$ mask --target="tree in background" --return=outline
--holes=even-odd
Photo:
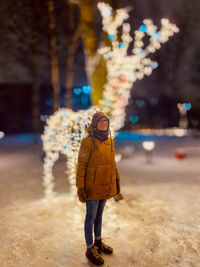
[[[103,56],[97,53],[99,46],[103,46],[104,42],[109,43],[108,39],[104,32],[100,32],[100,40],[98,45],[98,34],[95,23],[96,19],[97,3],[99,1],[87,0],[82,0],[78,1],[73,0],[69,0],[68,3],[72,5],[76,4],[79,6],[80,10],[81,35],[83,41],[84,47],[85,60],[87,77],[90,84],[92,88],[92,99],[93,105],[97,105],[98,100],[102,98],[103,89],[106,79],[106,64]],[[113,8],[119,8],[121,0],[106,0],[105,3],[109,3]]]
[[[39,31],[38,26],[38,21],[35,20],[36,17],[38,17],[40,1],[36,0],[35,0],[31,11],[32,15],[31,17],[30,15],[31,23],[31,42],[30,40],[31,48],[31,52],[32,72],[32,112],[33,130],[35,138],[34,138],[36,143],[37,139],[37,136],[40,132],[40,81],[38,65],[38,56],[39,58],[38,50],[38,46],[39,38],[38,33]]]
[[[67,50],[66,65],[65,89],[66,88],[65,106],[69,108],[72,108],[72,92],[74,83],[75,55],[75,54],[80,44],[81,38],[81,28],[80,21],[76,21],[76,17],[77,9],[76,5],[72,4],[71,4],[66,0],[65,1],[65,3],[68,11],[67,24],[68,28],[67,31],[68,33],[66,46]]]
[[[55,111],[59,108],[60,104],[60,89],[59,74],[59,70],[57,54],[57,44],[56,29],[55,10],[54,4],[54,0],[48,0],[48,9],[49,25],[48,23],[49,29],[49,52],[50,56],[51,76],[51,82],[53,89],[53,111]]]
[[[44,37],[39,33],[43,31],[43,25],[44,19],[40,19],[43,12],[44,7],[40,0],[36,0],[31,4],[25,1],[15,1],[1,2],[1,31],[2,29],[1,41],[4,51],[9,51],[9,53],[12,58],[12,62],[16,61],[21,63],[28,71],[32,85],[32,119],[33,131],[36,141],[36,137],[40,132],[40,85],[39,68],[39,64],[38,59],[42,52],[38,45]]]
[[[60,93],[59,76],[58,63],[56,51],[56,34],[55,30],[56,26],[55,22],[54,5],[54,1],[50,0],[42,1],[36,0],[32,2],[22,1],[18,1],[18,2],[10,0],[9,2],[0,2],[1,26],[2,33],[1,36],[1,40],[2,48],[9,54],[9,58],[12,58],[12,62],[18,62],[27,70],[32,86],[32,119],[33,131],[36,137],[40,132],[40,80],[42,60],[41,59],[50,58],[51,81],[53,89],[53,108],[52,112],[58,109],[60,105]],[[49,39],[49,49],[47,49],[48,43]]]

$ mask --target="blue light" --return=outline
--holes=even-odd
[[[135,101],[137,106],[142,108],[145,107],[146,104],[144,100],[139,100],[139,99]]]
[[[71,148],[67,145],[65,145],[64,148],[65,150],[69,150]]]
[[[81,88],[76,88],[73,90],[74,94],[79,95],[80,95],[82,91]]]
[[[153,61],[150,63],[150,64],[152,68],[152,69],[156,69],[158,67],[158,63]]]
[[[46,104],[50,106],[53,104],[53,99],[46,99]]]
[[[111,10],[107,9],[106,9],[102,11],[102,16],[106,18],[111,16]]]
[[[40,115],[40,117],[41,121],[45,122],[48,117],[48,115]]]
[[[51,166],[48,164],[46,163],[43,165],[45,169],[49,169]]]
[[[145,32],[147,31],[147,26],[145,25],[141,25],[139,28],[140,31]]]
[[[105,54],[104,57],[107,61],[110,57],[110,55],[109,54]]]
[[[62,112],[62,116],[65,117],[67,116],[67,113],[66,112]]]
[[[68,125],[64,125],[64,129],[67,129],[68,127]]]
[[[54,140],[53,139],[53,136],[49,136],[48,139],[50,141]]]
[[[157,105],[158,103],[158,98],[150,98],[150,101],[152,105]]]
[[[133,124],[137,123],[139,121],[139,117],[137,116],[130,116],[129,119]]]
[[[120,42],[118,46],[120,47],[118,48],[123,48],[127,45],[125,43],[121,42]]]
[[[171,136],[169,136],[166,134],[161,135],[163,136],[159,136],[155,134],[144,134],[133,132],[117,132],[119,133],[115,136],[115,140],[122,141],[130,140],[131,141],[136,142],[140,141],[138,142],[149,140],[149,141],[156,140],[164,140],[174,138]]]
[[[144,50],[140,50],[139,53],[139,55],[144,56],[145,55],[145,51]]]
[[[45,130],[48,131],[52,130],[51,129],[49,126],[45,126]]]
[[[183,103],[184,108],[188,111],[191,109],[191,103]]]
[[[157,40],[160,40],[161,39],[161,35],[157,32],[154,32],[153,34],[153,38]]]
[[[114,40],[115,39],[115,35],[108,35],[109,40]]]
[[[89,86],[83,86],[82,91],[83,89],[83,93],[88,94],[91,92],[91,87]]]

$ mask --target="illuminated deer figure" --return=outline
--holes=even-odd
[[[43,182],[45,189],[45,196],[52,197],[54,192],[52,187],[54,187],[52,170],[55,162],[59,157],[60,152],[67,156],[67,172],[71,187],[71,191],[75,192],[75,173],[80,141],[85,135],[85,129],[91,118],[93,113],[97,110],[101,110],[105,112],[109,115],[113,134],[124,125],[125,107],[128,102],[133,84],[137,79],[141,79],[146,75],[150,75],[153,69],[157,68],[158,63],[147,57],[149,53],[154,52],[161,47],[161,43],[165,43],[174,33],[179,31],[176,25],[172,24],[166,19],[161,19],[161,29],[157,32],[157,28],[150,19],[145,19],[143,23],[135,33],[133,49],[131,55],[127,55],[127,50],[132,39],[130,35],[130,25],[123,22],[129,17],[127,9],[117,9],[115,16],[112,9],[108,4],[102,3],[97,4],[103,19],[103,30],[107,33],[111,43],[111,47],[106,47],[100,48],[98,52],[103,55],[106,61],[107,75],[107,79],[104,86],[103,97],[99,102],[98,107],[93,107],[87,110],[81,110],[75,113],[70,109],[64,108],[60,109],[47,119],[47,126],[42,137],[43,143],[43,148],[45,153],[44,164],[44,171]],[[117,29],[122,25],[121,43],[117,39]],[[149,37],[149,43],[144,49],[143,39],[146,33]]]

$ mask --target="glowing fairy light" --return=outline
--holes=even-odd
[[[45,122],[48,117],[47,115],[40,115],[40,120],[44,122]]]
[[[73,89],[73,93],[76,95],[81,95],[82,91],[84,94],[90,94],[91,90],[91,87],[89,86],[84,86],[81,88],[75,88]]]
[[[155,143],[152,141],[144,141],[142,144],[142,145],[145,150],[146,161],[147,163],[151,163],[152,161],[152,152],[155,146]]]
[[[130,116],[129,119],[133,124],[137,123],[139,121],[139,117],[137,116]]]
[[[45,188],[45,195],[48,197],[52,197],[54,192],[53,190],[54,186],[52,169],[54,164],[58,159],[60,153],[63,154],[67,157],[67,172],[72,191],[75,192],[75,173],[80,141],[85,135],[85,130],[93,114],[97,109],[93,108],[79,112],[74,112],[70,109],[61,108],[51,116],[47,118],[46,123],[45,129],[44,133],[42,137],[43,143],[43,149],[45,152],[44,164],[43,167],[44,171],[43,180],[43,184]]]
[[[174,135],[178,137],[182,137],[187,135],[187,130],[186,129],[174,128]]]
[[[89,86],[84,86],[82,89],[83,93],[88,94],[90,94],[91,91],[91,87]]]
[[[0,139],[2,139],[5,135],[6,134],[2,131],[0,131]]]
[[[93,107],[87,110],[81,110],[75,113],[70,109],[63,108],[56,111],[53,115],[46,119],[47,126],[42,137],[43,143],[43,148],[45,152],[44,165],[44,171],[43,182],[45,189],[45,195],[52,198],[54,191],[54,178],[52,172],[53,165],[58,158],[60,153],[66,155],[67,159],[67,172],[71,187],[71,191],[75,192],[75,183],[76,167],[80,142],[85,135],[85,129],[89,122],[93,113],[97,110],[101,110],[109,115],[111,124],[111,131],[113,135],[124,125],[125,117],[125,108],[128,102],[133,84],[136,80],[141,79],[146,75],[151,75],[152,71],[158,67],[158,63],[150,59],[148,55],[154,52],[161,47],[161,43],[165,43],[174,33],[178,32],[176,25],[170,23],[168,19],[162,19],[160,31],[153,23],[152,20],[148,19],[143,20],[143,24],[134,32],[134,41],[130,34],[130,24],[123,22],[129,17],[128,12],[129,10],[125,8],[116,10],[115,15],[110,5],[101,2],[97,5],[102,17],[103,29],[107,34],[112,47],[101,47],[98,51],[99,54],[103,55],[106,62],[107,78],[104,86],[103,97],[99,102],[97,107]],[[89,88],[78,88],[73,90],[75,94],[81,94],[82,91],[89,92]],[[149,36],[149,43],[145,48],[143,40],[146,35]],[[133,40],[133,48],[131,56],[127,53],[129,46]],[[118,40],[118,28],[122,26],[122,32],[120,42]]]
[[[143,20],[143,23],[135,33],[132,55],[127,55],[128,47],[133,40],[130,34],[130,23],[123,23],[124,20],[128,18],[128,13],[126,9],[118,9],[114,17],[112,11],[109,17],[103,17],[102,23],[104,31],[106,31],[111,42],[111,48],[106,47],[99,50],[99,53],[103,54],[106,61],[107,73],[107,80],[104,86],[103,99],[99,101],[99,108],[112,115],[111,116],[113,125],[117,125],[114,130],[117,130],[123,126],[125,119],[125,106],[127,105],[131,89],[135,81],[143,79],[145,75],[151,75],[152,71],[158,67],[158,63],[148,58],[149,54],[154,52],[160,48],[162,43],[166,42],[170,36],[179,31],[176,25],[172,24],[166,19],[161,19],[161,27],[160,31],[153,23],[152,20],[148,19]],[[107,10],[111,10],[109,5],[101,2],[97,5],[101,13]],[[117,36],[118,28],[122,25],[122,30],[121,41],[118,43]],[[149,43],[145,48],[143,40],[145,35],[149,36]]]
[[[191,109],[191,103],[183,103],[184,109],[188,111]]]
[[[142,144],[143,148],[148,151],[150,151],[154,149],[155,145],[156,144],[152,141],[144,141]]]
[[[80,88],[76,88],[73,90],[74,94],[79,95],[82,93],[82,89]]]

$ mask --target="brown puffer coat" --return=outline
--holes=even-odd
[[[115,159],[114,144],[114,140],[111,141],[110,137],[105,141],[101,142],[99,139],[95,138],[95,142],[98,147],[97,149],[92,141],[91,137],[88,136],[82,140],[79,153],[77,170],[76,177],[76,184],[77,188],[85,188],[87,200],[93,200],[108,199],[115,196],[117,192],[116,187],[116,179],[121,180],[116,166]],[[112,149],[110,148],[112,143]]]

